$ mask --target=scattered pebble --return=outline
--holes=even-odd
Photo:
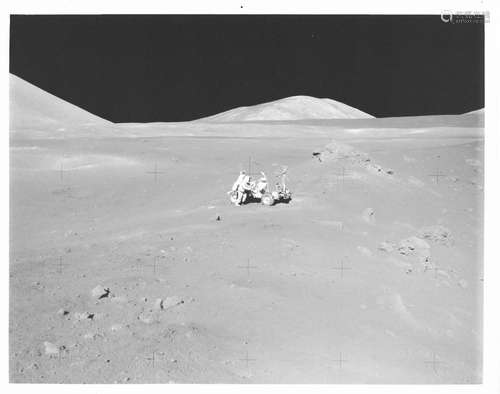
[[[435,226],[430,226],[420,229],[417,235],[420,238],[424,239],[447,246],[451,246],[454,242],[453,237],[452,239],[451,231],[445,227],[441,225],[433,225]]]
[[[371,224],[375,224],[375,212],[373,208],[367,208],[363,211],[362,216],[363,220],[367,223]]]
[[[425,258],[430,256],[430,251],[429,253],[430,245],[426,241],[422,239],[415,236],[410,237],[402,240],[399,245],[398,252],[403,255],[407,256],[415,254]]]
[[[91,320],[94,318],[94,314],[88,312],[84,312],[80,313],[79,312],[75,312],[73,316],[78,321]]]
[[[38,281],[36,281],[32,283],[33,287],[38,288],[36,289],[41,290],[45,289],[45,286]]]
[[[184,303],[184,301],[181,297],[177,296],[171,296],[173,297],[168,297],[163,301],[162,306],[163,304],[163,309],[168,309],[170,308]]]
[[[430,245],[424,240],[420,238],[413,236],[408,238],[401,241],[400,245],[402,245],[410,247],[414,249],[429,249]]]

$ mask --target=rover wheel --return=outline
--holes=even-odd
[[[230,194],[230,201],[233,205],[234,204],[236,203],[238,199],[238,196],[237,192],[233,192],[231,193]]]
[[[270,193],[267,193],[262,196],[261,201],[262,204],[267,206],[271,206],[273,205],[275,201],[273,197]]]

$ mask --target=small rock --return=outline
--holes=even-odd
[[[45,289],[45,286],[38,281],[34,282],[33,281],[32,285],[39,290],[41,290]]]
[[[217,221],[221,221],[221,216],[219,215],[217,215],[215,220]]]
[[[69,313],[70,312],[66,310],[62,308],[57,311],[57,315],[63,316],[67,316]]]
[[[373,208],[367,208],[363,211],[362,215],[362,219],[367,223],[371,224],[375,224],[375,213]]]
[[[77,312],[73,315],[76,320],[81,321],[88,320],[86,319],[91,320],[94,318],[94,314],[92,314],[88,312],[85,312],[81,313]]]
[[[163,301],[162,306],[163,304],[163,309],[168,309],[170,308],[184,303],[184,299],[183,301],[182,298],[178,296],[171,296],[173,297],[168,297]]]
[[[398,250],[400,254],[408,256],[409,255],[415,254],[426,257],[430,257],[429,251],[430,245],[424,240],[414,236],[401,240]]]
[[[101,299],[109,296],[110,292],[110,288],[106,288],[100,285],[97,285],[92,291],[92,297],[99,299]]]
[[[164,309],[163,304],[163,299],[159,298],[157,299],[156,300],[154,304],[154,309],[157,310],[162,310]]]

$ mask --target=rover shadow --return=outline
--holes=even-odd
[[[262,202],[260,198],[257,198],[251,195],[248,195],[244,203],[242,203],[242,205],[253,204],[262,204]],[[288,204],[291,202],[292,198],[287,198],[289,199],[283,199],[275,200],[273,206],[280,204]]]

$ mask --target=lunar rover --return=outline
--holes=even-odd
[[[251,201],[260,201],[263,205],[272,206],[277,203],[280,202],[288,203],[292,198],[292,194],[286,185],[285,179],[284,175],[280,177],[279,181],[275,183],[275,189],[271,191],[267,179],[264,173],[261,173],[262,177],[256,181],[254,181],[248,176],[247,181],[242,187],[246,195],[243,199],[243,203]],[[238,190],[233,190],[228,193],[230,197],[230,201],[234,204],[238,201]]]

